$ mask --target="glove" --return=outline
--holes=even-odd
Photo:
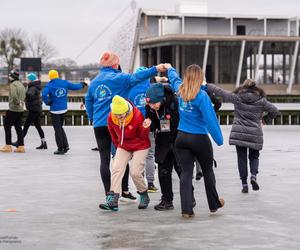
[[[85,82],[81,82],[81,83],[83,87],[83,88],[89,85]]]

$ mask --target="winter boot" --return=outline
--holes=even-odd
[[[173,202],[171,201],[167,201],[163,199],[162,199],[160,203],[158,205],[154,206],[154,209],[159,211],[172,210],[174,209]]]
[[[48,149],[46,141],[41,141],[41,145],[35,148],[38,149]]]
[[[244,193],[248,193],[249,188],[248,190],[248,184],[242,184],[242,188],[241,192]]]
[[[182,212],[182,218],[186,219],[190,219],[194,217],[195,217],[195,216],[194,212],[190,213],[188,213]]]
[[[252,189],[255,191],[258,191],[259,190],[259,186],[256,180],[256,176],[254,175],[252,175],[250,180],[251,180]]]
[[[118,211],[118,204],[119,194],[117,193],[112,192],[108,192],[107,195],[106,199],[106,203],[105,204],[101,204],[100,203],[99,208],[105,210]]]
[[[10,145],[7,145],[3,146],[0,150],[0,152],[4,152],[8,153],[12,152],[12,146]]]
[[[19,146],[13,151],[16,153],[25,153],[25,147],[23,146]]]
[[[147,208],[149,203],[150,203],[150,200],[147,190],[143,192],[138,192],[140,196],[140,202],[138,208],[141,209],[145,209]]]

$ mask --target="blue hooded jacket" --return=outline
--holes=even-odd
[[[148,79],[136,85],[129,91],[128,98],[134,105],[135,106],[140,110],[144,117],[145,117],[146,113],[146,93],[147,91],[150,87],[151,86],[150,79]],[[143,67],[139,67],[136,71],[136,73],[146,69],[148,68],[141,66]]]
[[[178,95],[179,107],[179,112],[180,118],[178,130],[188,133],[195,134],[208,134],[208,131],[218,146],[223,145],[223,137],[221,129],[214,110],[210,99],[208,95],[204,89],[206,88],[202,88],[197,95],[193,100],[186,102]],[[174,68],[168,68],[168,77],[171,84],[172,89],[177,93],[182,82],[182,81]]]
[[[60,111],[65,110],[67,109],[67,105],[68,99],[67,100],[68,90],[79,90],[83,88],[84,86],[83,84],[79,83],[74,84],[66,80],[58,79],[60,78],[56,78],[47,83],[42,92],[42,97],[43,101],[46,105],[50,105],[50,111]]]
[[[93,127],[107,126],[107,118],[110,111],[110,106],[112,99],[115,95],[120,95],[121,97],[128,98],[128,94],[131,88],[140,83],[148,79],[157,74],[157,70],[155,66],[145,70],[132,74],[127,74],[115,69],[110,67],[106,67],[102,68],[98,75],[91,81],[88,91],[86,95],[85,100],[86,109],[88,116],[89,120],[93,121]]]

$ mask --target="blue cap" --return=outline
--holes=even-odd
[[[138,73],[139,72],[147,69],[147,67],[143,66],[141,66],[137,68],[135,72]]]
[[[163,84],[159,83],[154,83],[156,84],[152,84],[150,88],[147,90],[146,94],[147,102],[154,104],[155,103],[162,102],[164,98],[164,88]]]
[[[30,73],[27,75],[27,79],[30,81],[34,81],[37,80],[37,77],[35,73]]]

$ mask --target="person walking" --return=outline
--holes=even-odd
[[[18,145],[14,152],[21,153],[25,152],[23,135],[22,128],[22,118],[24,110],[24,105],[26,90],[23,84],[19,80],[19,70],[15,69],[9,72],[9,78],[9,109],[6,113],[4,122],[5,138],[5,143],[7,144],[0,149],[1,152],[12,152],[12,138],[11,129],[14,125],[17,135],[17,141]]]
[[[43,129],[41,127],[41,116],[42,110],[41,89],[42,89],[41,85],[41,81],[40,81],[35,73],[29,73],[26,78],[29,82],[27,86],[27,88],[25,102],[26,109],[28,110],[28,114],[24,124],[23,131],[23,133],[24,139],[27,134],[29,128],[32,123],[33,123],[38,132],[39,135],[41,140],[41,145],[35,148],[38,149],[47,149],[47,145]]]
[[[66,134],[63,127],[65,113],[69,110],[67,109],[68,95],[68,90],[79,90],[84,88],[87,84],[83,82],[74,84],[66,80],[59,79],[59,73],[55,70],[50,70],[48,74],[50,81],[47,83],[42,92],[42,98],[45,104],[50,106],[50,111],[52,119],[52,122],[55,133],[55,138],[57,146],[57,150],[53,154],[59,155],[63,155],[69,151],[69,145]]]
[[[254,191],[260,190],[257,181],[257,177],[259,165],[259,160],[260,152],[263,147],[263,137],[262,124],[270,124],[274,118],[279,114],[278,109],[271,103],[267,101],[265,92],[257,86],[255,81],[251,79],[246,79],[243,84],[232,92],[226,91],[212,84],[208,84],[208,91],[217,96],[222,97],[223,101],[234,103],[234,118],[229,138],[229,144],[236,146],[239,173],[242,184],[242,193],[248,193],[249,189],[248,184],[248,162],[247,158],[249,159],[250,171],[251,175],[250,182]]]
[[[119,197],[122,191],[121,188],[122,179],[126,170],[127,163],[131,160],[130,170],[130,174],[140,196],[140,202],[138,206],[139,209],[146,209],[150,201],[147,190],[147,187],[143,175],[145,168],[145,159],[150,147],[149,134],[149,130],[151,123],[151,119],[145,119],[140,111],[131,103],[118,95],[115,95],[112,100],[111,107],[111,112],[108,117],[108,129],[112,139],[112,141],[117,150],[114,159],[112,169],[111,183],[110,192],[107,193],[106,203],[98,205],[100,208],[106,210],[118,211],[118,203]]]
[[[223,139],[222,132],[210,99],[206,91],[201,90],[201,86],[204,77],[201,68],[195,64],[188,66],[185,71],[183,81],[178,75],[175,69],[169,64],[164,64],[168,71],[168,76],[172,89],[178,94],[179,108],[179,113],[180,117],[177,137],[175,142],[176,152],[178,156],[179,165],[181,169],[180,184],[181,209],[183,218],[190,218],[194,216],[192,197],[192,183],[194,163],[195,157],[199,162],[203,172],[205,187],[209,208],[211,212],[215,212],[220,208],[224,206],[224,199],[219,198],[216,187],[216,182],[213,167],[213,150],[208,132],[219,146],[223,144]]]
[[[146,80],[156,75],[158,71],[164,72],[166,70],[163,64],[151,67],[151,68],[132,74],[127,74],[122,72],[118,69],[120,62],[119,58],[114,52],[105,52],[100,59],[100,63],[101,69],[98,75],[91,81],[85,98],[85,102],[88,119],[92,122],[100,156],[100,173],[106,195],[110,190],[110,183],[111,175],[110,171],[111,149],[111,138],[107,126],[107,118],[110,111],[110,105],[113,98],[116,94],[127,99],[129,90],[134,86],[145,80]]]

